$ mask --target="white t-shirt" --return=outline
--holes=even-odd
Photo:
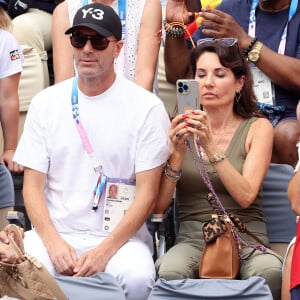
[[[23,133],[16,151],[14,160],[20,164],[47,174],[46,195],[50,214],[55,226],[59,232],[72,232],[87,231],[99,234],[102,228],[103,198],[97,211],[92,213],[92,192],[97,180],[97,175],[93,170],[92,163],[83,146],[72,116],[71,95],[73,78],[45,89],[33,98],[26,120]],[[106,175],[112,178],[135,179],[135,173],[154,168],[164,163],[168,158],[168,132],[170,124],[169,119],[163,104],[159,98],[120,75],[118,75],[112,86],[104,93],[94,97],[87,97],[78,90],[79,111],[80,119]]]
[[[1,29],[0,30],[0,79],[5,78],[14,74],[18,73],[22,71],[22,67],[23,55],[20,46],[17,41],[11,33],[5,30]]]

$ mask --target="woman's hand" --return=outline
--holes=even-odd
[[[15,241],[18,246],[18,239],[15,235],[14,232],[10,232],[9,229],[10,224],[9,226],[8,224],[4,229],[4,230],[0,232],[0,259],[2,262],[11,263],[17,263],[21,261],[17,254],[14,250],[12,246],[12,245],[9,244],[9,240],[8,235]],[[19,227],[18,228],[19,233],[22,238],[23,238],[24,234],[23,228]]]
[[[190,114],[182,114],[178,115],[172,120],[171,127],[169,134],[169,137],[171,141],[170,149],[172,155],[174,152],[178,152],[184,154],[186,150],[185,141],[187,137],[191,135],[198,136],[202,143],[205,144],[211,139],[207,118],[207,114],[201,110],[195,110]]]

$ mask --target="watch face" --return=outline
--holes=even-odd
[[[259,53],[256,51],[251,51],[248,56],[248,59],[252,62],[256,62],[259,58]]]

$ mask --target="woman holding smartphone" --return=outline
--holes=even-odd
[[[170,280],[188,278],[198,278],[199,262],[205,243],[203,238],[202,229],[204,222],[209,220],[214,212],[207,200],[208,188],[201,178],[192,158],[191,151],[196,155],[202,155],[212,184],[226,211],[240,218],[249,230],[255,233],[265,244],[269,244],[262,208],[262,202],[260,193],[262,182],[269,167],[272,152],[273,130],[269,121],[258,114],[256,101],[252,88],[252,79],[248,63],[240,54],[236,39],[228,38],[224,39],[208,39],[200,40],[197,47],[193,50],[190,61],[194,77],[199,83],[199,93],[200,103],[203,109],[194,110],[189,114],[179,114],[173,118],[169,134],[170,140],[171,155],[166,165],[156,206],[155,213],[163,213],[168,207],[176,187],[176,200],[178,205],[180,226],[175,245],[162,257],[156,263],[158,277]],[[248,260],[241,261],[240,268],[240,279],[245,279],[257,275],[265,278],[272,292],[274,299],[280,299],[280,293],[282,258],[268,249],[266,254],[256,250]],[[242,255],[249,254],[253,248],[243,247]],[[186,145],[186,139],[191,146],[190,152]],[[193,147],[198,143],[200,147]]]

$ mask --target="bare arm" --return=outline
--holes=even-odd
[[[190,51],[184,38],[178,38],[170,37],[166,35],[165,47],[164,52],[165,68],[166,78],[168,82],[175,84],[177,79],[182,78],[192,78],[189,55],[190,57]],[[181,0],[168,0],[166,10],[166,23],[179,22],[183,22],[186,24],[191,21],[191,13],[188,13],[186,9],[183,5]]]
[[[260,58],[256,65],[260,69],[275,83],[285,89],[296,94],[300,95],[300,76],[299,78],[300,59],[295,58],[279,54],[264,45],[262,48]],[[238,44],[242,51],[246,49],[250,43],[252,39],[235,20],[231,15],[217,10],[207,8],[202,10],[201,14],[205,19],[202,23],[203,26],[209,26],[211,29],[203,29],[203,33],[207,35],[215,38],[234,37],[238,38]],[[263,43],[265,41],[259,41]]]
[[[75,268],[76,276],[88,276],[103,271],[107,263],[113,255],[117,252],[119,248],[131,238],[144,223],[152,210],[157,196],[162,169],[162,166],[150,170],[136,173],[136,195],[132,204],[120,222],[105,240],[95,248],[84,253],[80,258]]]
[[[146,0],[144,8],[142,17],[140,30],[139,35],[138,50],[136,64],[134,81],[141,86],[148,90],[152,92],[153,88],[154,79],[157,65],[160,42],[161,42],[159,33],[161,29],[162,17],[162,13],[160,0]]]
[[[21,166],[13,162],[12,159],[17,145],[18,135],[19,106],[18,87],[21,73],[17,73],[5,78],[0,79],[0,117],[3,134],[4,146],[3,153],[1,156],[1,161],[7,164],[9,170],[15,172],[19,172],[23,170]]]
[[[62,274],[67,275],[73,275],[73,270],[76,260],[77,260],[75,250],[62,239],[54,226],[49,213],[46,201],[45,192],[46,174],[37,171],[29,168],[25,168],[24,175],[23,193],[25,206],[30,220],[36,229],[46,248],[49,256],[57,271]]]
[[[269,121],[263,118],[261,118],[254,122],[250,127],[246,141],[246,148],[247,154],[241,175],[227,159],[215,164],[215,168],[222,182],[232,197],[241,207],[246,208],[250,206],[256,198],[262,184],[264,178],[268,170],[271,159],[273,140],[273,129]],[[218,152],[212,149],[207,152],[213,155],[213,153]]]
[[[54,70],[55,84],[66,79],[73,77],[75,72],[74,68],[73,57],[73,53],[69,38],[69,35],[64,34],[66,30],[70,27],[68,9],[66,1],[62,1],[55,9],[53,13],[52,30],[53,56],[53,64]]]
[[[170,152],[171,154],[168,161],[169,166],[173,169],[178,171],[182,169],[184,159],[187,149],[185,145],[184,140],[189,134],[187,133],[182,135],[180,139],[176,138],[175,134],[185,129],[183,129],[186,124],[184,122],[180,122],[183,120],[182,115],[178,115],[173,119],[171,123],[171,127],[169,132],[170,146]],[[175,190],[176,182],[171,180],[163,173],[161,180],[159,191],[157,198],[156,203],[154,210],[155,213],[160,214],[164,213],[169,206]]]
[[[289,184],[288,189],[288,198],[291,204],[292,210],[298,215],[300,215],[300,183],[299,185],[300,179],[300,171],[297,171],[294,175]]]

